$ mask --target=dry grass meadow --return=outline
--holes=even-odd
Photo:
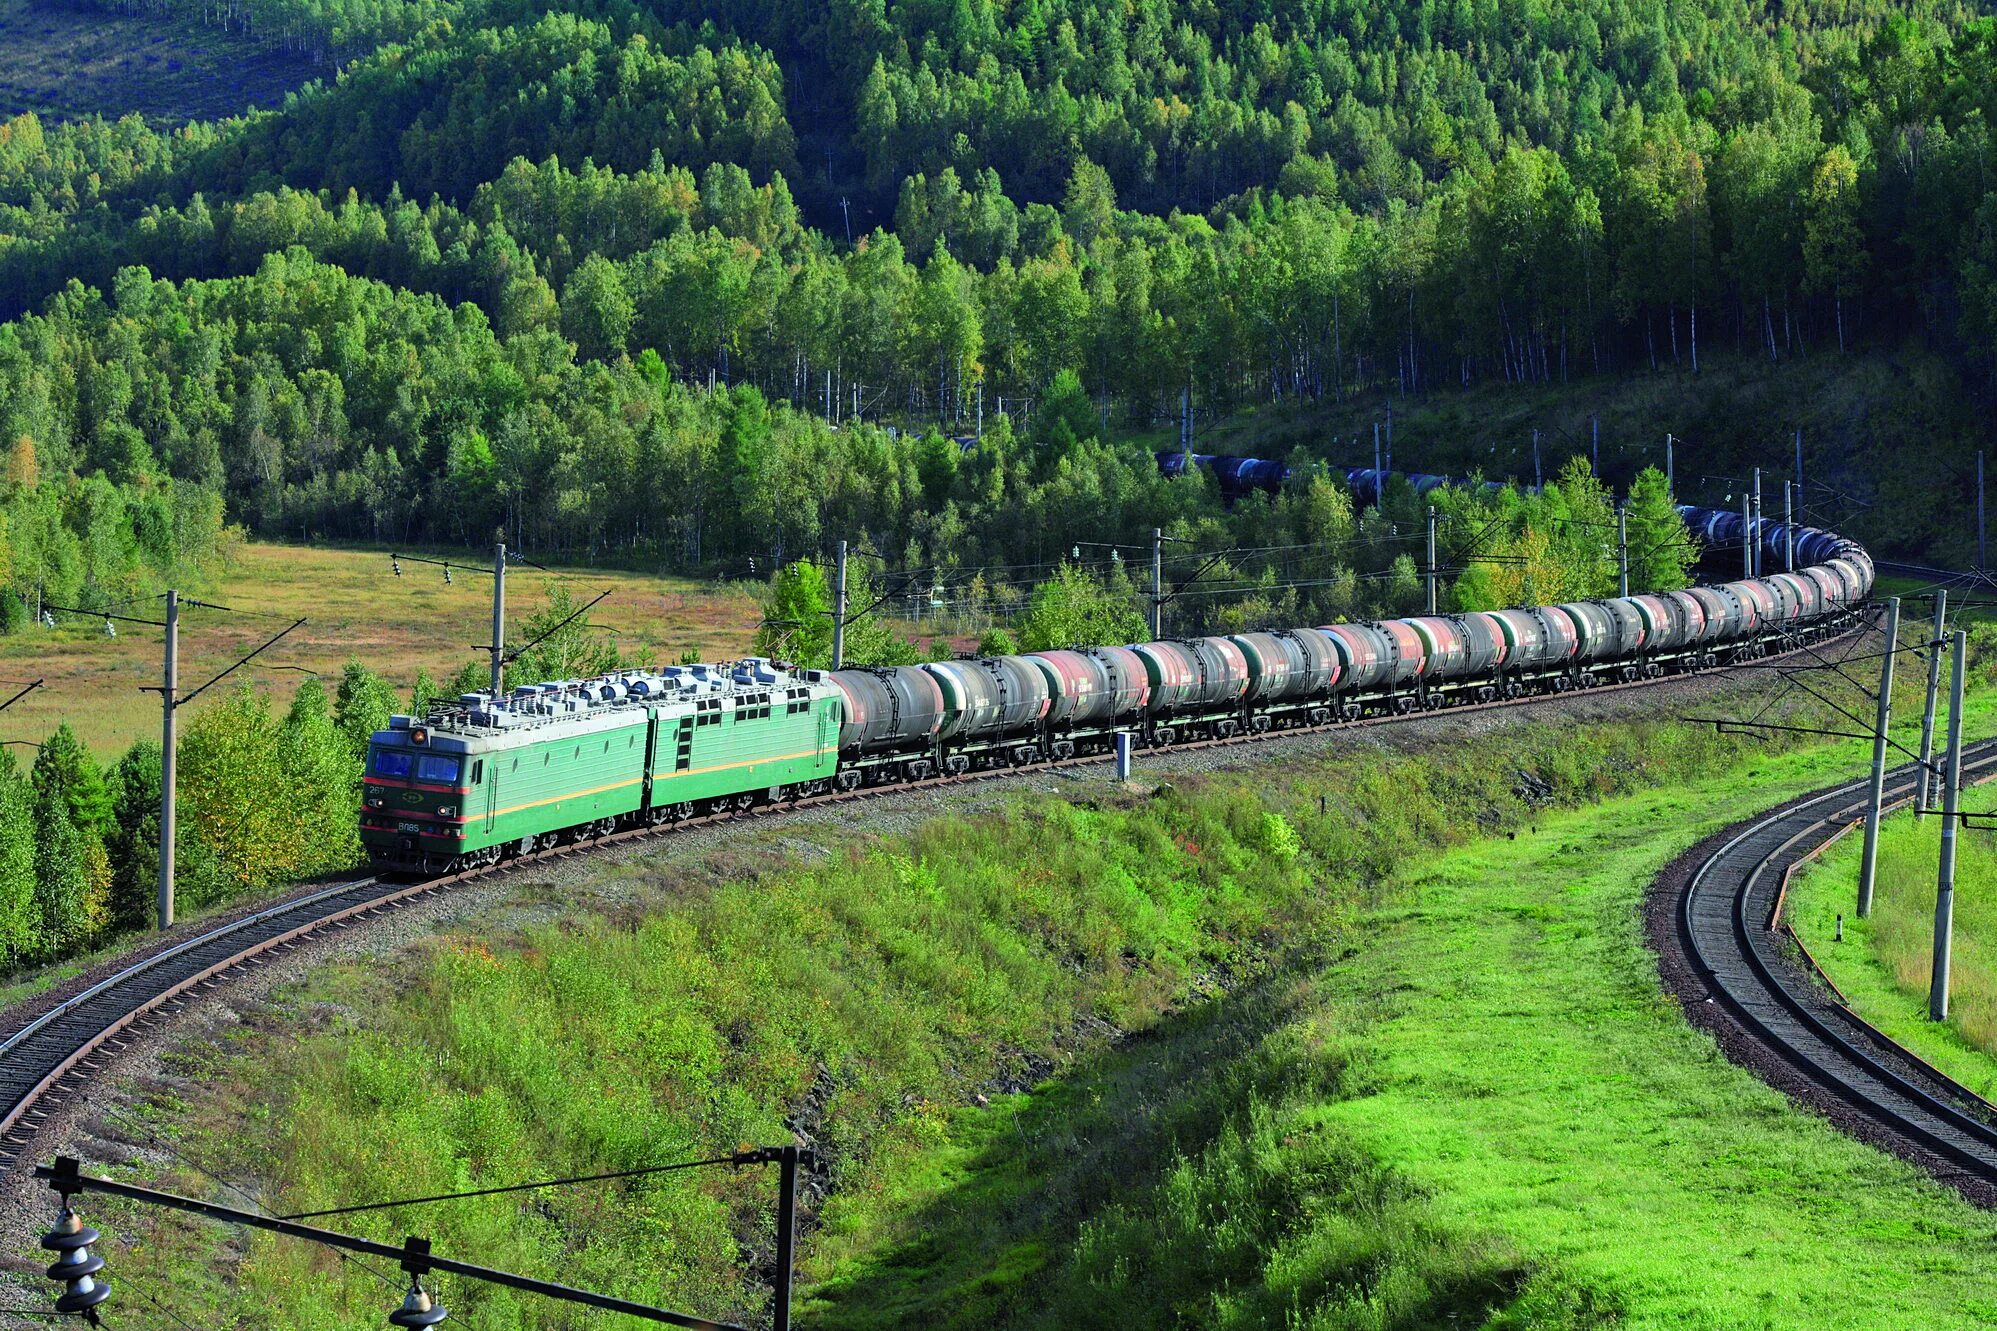
[[[197,686],[297,617],[309,622],[239,674],[287,701],[305,675],[279,667],[302,667],[332,678],[348,658],[357,658],[406,690],[420,667],[441,681],[479,654],[476,646],[490,640],[490,579],[476,572],[456,573],[448,586],[437,567],[404,562],[404,577],[393,576],[387,552],[246,543],[213,587],[191,594],[242,613],[226,614],[190,607],[181,616],[181,677],[183,690]],[[160,680],[162,633],[157,629],[120,624],[116,639],[104,636],[101,622],[69,618],[53,632],[32,630],[0,639],[0,680],[46,680],[48,685],[0,714],[0,740],[38,741],[66,718],[104,762],[113,760],[131,741],[158,731],[158,695],[140,690]],[[588,622],[616,632],[624,643],[649,646],[659,661],[671,661],[690,648],[711,660],[743,655],[750,646],[760,610],[750,589],[622,572],[513,569],[509,574],[509,639],[517,642],[523,619],[542,607],[556,575],[566,580],[578,605],[609,587],[613,594],[590,612]],[[135,618],[157,618],[156,607],[128,609]]]

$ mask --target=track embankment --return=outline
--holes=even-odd
[[[1112,762],[1105,753],[1065,760],[877,786],[745,811],[706,815],[656,828],[641,828],[553,848],[447,877],[412,883],[366,878],[316,885],[273,903],[250,907],[154,941],[137,952],[108,960],[0,1017],[0,1174],[30,1161],[40,1146],[44,1127],[63,1118],[128,1046],[154,1032],[163,1019],[296,951],[473,885],[496,886],[522,873],[541,872],[619,846],[642,850],[643,844],[700,827],[764,821],[790,811],[943,794],[1037,774],[1079,774]],[[1784,659],[1778,656],[1710,671],[1327,725],[1286,729],[1143,751],[1139,760],[1146,772],[1160,774],[1272,758],[1290,748],[1364,736],[1473,739],[1494,724],[1548,710],[1581,719],[1741,684]]]

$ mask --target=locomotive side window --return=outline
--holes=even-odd
[[[483,759],[474,761],[470,783],[477,786],[483,782]]]
[[[382,748],[374,751],[371,770],[374,775],[390,778],[406,778],[410,773],[414,760],[414,755],[404,750]]]

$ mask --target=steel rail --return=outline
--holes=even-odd
[[[1997,1109],[1870,1025],[1790,961],[1779,916],[1791,872],[1849,829],[1852,817],[1863,810],[1866,783],[1863,779],[1830,787],[1729,829],[1725,840],[1701,859],[1679,897],[1676,919],[1681,941],[1700,978],[1745,1035],[1820,1092],[1851,1107],[1877,1128],[1950,1163],[1966,1177],[1997,1184]],[[1965,750],[1964,775],[1981,780],[1997,779],[1997,740],[1986,740]],[[1888,788],[1888,807],[1907,802],[1914,792],[1914,765],[1894,770]]]
[[[831,791],[773,805],[699,814],[655,827],[633,828],[386,890],[375,877],[335,885],[223,923],[117,970],[0,1040],[0,1170],[19,1160],[56,1109],[89,1078],[94,1057],[147,1018],[329,928],[388,911],[468,883],[505,877],[595,850],[710,825],[897,794],[1114,761],[1111,753],[1088,753],[1066,758]],[[1173,743],[1152,751],[1162,753],[1254,745],[1272,738],[1321,734],[1499,709],[1543,706],[1698,677],[1747,672],[1807,649],[1801,646],[1709,669],[1427,709]]]

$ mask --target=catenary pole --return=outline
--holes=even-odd
[[[1763,520],[1762,469],[1757,465],[1753,470],[1752,505],[1753,516],[1750,531],[1750,542],[1753,552],[1753,576],[1759,576],[1765,573],[1761,547]]]
[[[795,1241],[795,1213],[799,1148],[793,1144],[780,1147],[778,1159],[780,1173],[776,1240],[777,1246],[772,1317],[772,1331],[790,1331]]]
[[[1373,453],[1376,494],[1376,508],[1383,504],[1385,475],[1382,463],[1380,424],[1376,420],[1373,425]]]
[[[1960,785],[1966,633],[1958,630],[1953,636],[1951,679],[1951,706],[1948,734],[1948,755],[1944,775],[1944,801],[1934,931],[1933,956],[1929,1010],[1931,1019],[1939,1021],[1947,1019],[1949,1002],[1953,898]]]
[[[843,659],[847,610],[848,585],[847,580],[848,542],[842,539],[837,544],[837,561],[835,579],[835,601],[833,625],[832,668],[836,670],[843,668]]]
[[[1162,578],[1162,549],[1164,541],[1162,528],[1153,528],[1152,555],[1151,633],[1154,640],[1162,638],[1162,613],[1163,601]]]
[[[1785,571],[1793,573],[1795,568],[1794,493],[1794,483],[1785,479],[1784,484],[1783,508],[1785,536]]]
[[[1743,576],[1750,579],[1754,577],[1753,505],[1751,494],[1744,490],[1741,497],[1743,524]]]
[[[1427,613],[1434,616],[1437,612],[1437,508],[1431,504],[1427,509],[1426,550],[1427,555],[1426,594]]]
[[[1987,568],[1987,561],[1985,489],[1985,452],[1979,449],[1977,457],[1977,566],[1979,570]]]
[[[1917,794],[1914,806],[1915,821],[1922,820],[1934,789],[1931,767],[1946,609],[1946,590],[1938,588],[1934,598],[1934,616],[1928,643],[1928,669],[1917,774]]]
[[[174,924],[175,904],[176,780],[177,754],[177,634],[179,599],[177,590],[167,590],[165,597],[165,627],[162,690],[162,748],[160,833],[156,895],[157,924],[162,931]]]
[[[1627,502],[1619,502],[1616,509],[1618,550],[1619,582],[1619,596],[1626,599],[1630,594],[1629,563],[1629,547],[1627,531]]]
[[[1667,485],[1667,493],[1675,499],[1674,437],[1671,433],[1667,432],[1665,443],[1665,454]]]
[[[504,673],[505,576],[507,564],[505,544],[501,543],[495,545],[493,580],[494,592],[492,616],[491,679],[491,691],[496,701],[502,694]]]
[[[1870,915],[1874,896],[1877,850],[1888,734],[1891,716],[1891,696],[1896,655],[1900,599],[1888,598],[1882,653],[1882,661],[1857,904],[1857,914],[1862,918]]]
[[[1540,457],[1539,440],[1540,432],[1536,427],[1532,432],[1532,452],[1536,492],[1543,489],[1543,480]]]

